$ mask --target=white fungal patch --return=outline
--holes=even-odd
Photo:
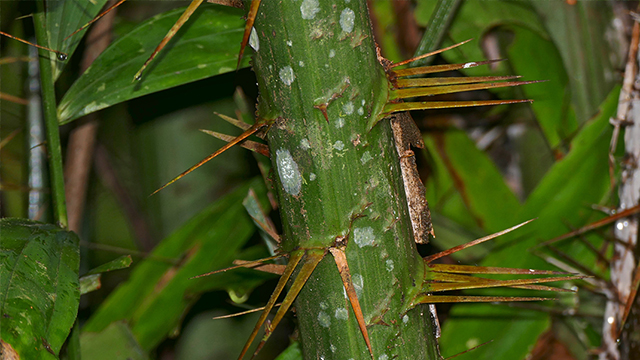
[[[301,189],[302,179],[300,172],[299,172],[297,163],[296,163],[288,150],[278,149],[276,152],[276,160],[278,171],[278,173],[285,191],[289,194],[295,196],[299,194]]]
[[[292,41],[291,40],[287,40],[286,43],[290,48],[292,45]]]
[[[348,310],[345,308],[337,308],[334,315],[336,319],[341,320],[348,320]]]
[[[317,319],[319,324],[324,327],[327,328],[329,327],[331,323],[331,319],[329,315],[323,311],[319,311]]]
[[[357,111],[358,114],[360,115],[364,115],[364,111],[363,107],[360,107]]]
[[[348,115],[351,115],[355,109],[354,106],[353,102],[350,101],[343,105],[343,112]]]
[[[198,64],[197,67],[199,69],[203,69],[207,67],[209,65],[207,64]]]
[[[331,49],[329,52],[329,58],[331,58],[335,57],[336,53],[335,50]]]
[[[354,26],[355,14],[353,10],[349,8],[345,8],[341,13],[339,22],[341,27],[343,31],[347,33],[351,33],[353,30]]]
[[[335,346],[332,344],[330,344],[330,349],[332,353],[335,353],[337,349],[336,346]]]
[[[253,26],[250,34],[249,43],[249,44],[256,52],[258,51],[260,47],[259,38],[257,32]]]
[[[333,144],[333,148],[339,151],[343,150],[344,148],[344,143],[342,141],[338,140]]]
[[[300,148],[302,148],[304,150],[309,150],[310,148],[310,143],[308,139],[304,138],[300,140]]]
[[[366,100],[364,99],[362,99],[361,104],[363,107],[366,103]]]
[[[375,238],[374,232],[373,228],[369,227],[363,228],[355,228],[353,231],[353,240],[360,248],[373,245]]]
[[[408,315],[404,315],[402,319],[402,322],[405,324],[407,324],[409,320],[409,319]]]
[[[98,87],[97,92],[99,92],[104,91],[106,88],[106,83],[103,83]]]
[[[230,72],[234,70],[233,68],[229,67],[220,67],[218,71],[219,74]]]
[[[361,162],[363,165],[369,161],[372,160],[372,157],[369,151],[367,151],[362,155],[361,160]]]
[[[301,14],[303,19],[307,19],[307,20],[315,18],[316,14],[320,11],[319,5],[319,1],[317,0],[303,0],[303,1],[300,7]]]
[[[387,260],[386,261],[386,268],[388,272],[390,272],[394,270],[394,264],[393,260],[389,259]]]
[[[327,303],[323,301],[321,301],[320,304],[319,303],[321,309],[326,310],[328,307]]]
[[[279,75],[284,84],[288,86],[292,84],[292,83],[295,79],[295,75],[291,66],[286,66],[279,70]]]
[[[305,65],[304,61],[299,61],[299,63],[298,63],[300,67],[304,67]]]
[[[357,297],[360,298],[362,297],[363,283],[363,278],[361,274],[356,273],[352,275],[352,281]]]
[[[464,64],[463,68],[465,69],[475,66],[477,66],[477,63],[475,62],[471,62]]]
[[[388,356],[387,354],[383,354],[379,356],[378,359],[379,360],[388,360]]]
[[[343,127],[345,123],[345,119],[340,117],[336,120],[336,124],[335,127],[337,128],[341,128]]]
[[[477,338],[471,338],[465,343],[465,347],[466,345],[467,349],[469,349],[473,348],[479,345],[480,343],[479,339]]]
[[[316,178],[316,174],[314,173],[310,173],[310,176],[309,177],[310,181],[314,181]]]

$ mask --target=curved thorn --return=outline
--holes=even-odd
[[[188,279],[194,279],[212,275],[222,272],[224,272],[238,268],[247,268],[256,265],[260,264],[263,262],[276,259],[281,257],[284,255],[276,255],[269,257],[265,258],[251,261],[245,261],[240,264],[222,269],[203,274],[192,277]]]
[[[237,67],[236,69],[239,69],[243,54],[250,37],[250,34],[254,24],[261,1],[262,0],[253,0],[250,7],[247,18],[247,22],[245,27],[242,41],[240,51],[238,56]]]
[[[351,274],[348,265],[346,255],[343,248],[330,248],[329,250],[334,258],[343,283],[343,285],[352,307],[359,327],[363,336],[371,357],[374,360],[374,356],[370,340],[359,301],[353,284],[351,278]]]
[[[266,308],[264,307],[260,307],[258,308],[252,309],[236,313],[225,315],[217,316],[212,318],[212,320],[216,320],[230,318],[244,315],[252,313],[263,310]],[[274,307],[279,307],[283,303],[279,303],[274,305]]]
[[[393,64],[389,67],[391,68],[403,65],[431,56],[441,53],[448,50],[453,49],[469,42],[473,40],[474,39],[469,39],[459,43],[440,49],[421,55],[410,59]]]
[[[186,175],[199,167],[217,156],[248,137],[265,125],[266,124],[260,123],[256,123],[232,141],[231,141],[215,152],[191,167],[155,191],[149,196],[151,196],[157,193]]]
[[[138,72],[134,75],[134,81],[142,79],[142,74],[149,64],[166,45],[175,35],[178,31],[203,1],[204,0],[193,0],[182,15],[180,17],[168,32],[150,56],[145,62]]]
[[[41,49],[55,53],[60,61],[64,61],[68,58],[68,54],[60,51],[56,50],[30,42],[26,40],[22,39],[19,38],[4,32],[0,31],[0,35],[3,35],[10,38],[18,41],[35,47]]]
[[[318,264],[324,257],[326,250],[313,249],[307,251],[307,256],[304,263],[299,272],[275,316],[265,331],[265,335],[253,355],[252,358],[256,356],[286,313],[314,270]]]
[[[93,19],[72,33],[64,39],[64,41],[68,40],[70,38],[88,27],[92,24],[94,23],[114,9],[126,1],[127,0],[120,0],[115,4],[111,6],[107,9],[98,15]]]

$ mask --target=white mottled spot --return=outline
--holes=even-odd
[[[316,174],[314,173],[310,173],[310,176],[309,177],[310,181],[314,181],[316,178]]]
[[[305,65],[304,61],[299,61],[299,65],[300,67],[304,67]]]
[[[345,114],[350,115],[353,113],[354,109],[354,104],[350,101],[343,105],[343,110]]]
[[[607,318],[607,323],[609,324],[613,324],[615,321],[614,317],[611,316]]]
[[[333,148],[339,151],[343,150],[344,148],[344,143],[342,141],[338,140],[333,144]]]
[[[106,107],[109,105],[105,103],[96,103],[96,101],[92,101],[84,107],[83,112],[83,114],[88,114],[96,111]]]
[[[335,57],[336,53],[335,50],[331,49],[329,52],[329,58],[331,58]]]
[[[321,301],[319,305],[320,305],[321,309],[326,310],[328,307],[327,303],[323,301]]]
[[[260,47],[259,38],[257,32],[253,26],[250,34],[249,43],[249,45],[255,50],[253,51],[258,51]]]
[[[341,27],[343,31],[347,33],[351,33],[353,31],[354,25],[355,15],[353,10],[349,8],[345,8],[342,12],[340,16],[340,20],[339,22]]]
[[[369,151],[367,151],[362,155],[361,159],[361,163],[364,165],[367,162],[373,159]]]
[[[98,87],[97,92],[99,92],[104,91],[106,88],[106,83],[103,83]]]
[[[480,343],[479,339],[477,338],[471,338],[465,343],[465,347],[466,345],[467,349],[469,349],[473,348],[479,345]]]
[[[197,67],[198,69],[202,69],[207,67],[209,65],[207,64],[198,64]]]
[[[294,196],[299,194],[301,189],[302,178],[298,169],[298,166],[288,150],[277,149],[276,154],[276,160],[278,171],[278,173],[285,191],[289,194]]]
[[[329,68],[329,64],[327,63],[323,66],[325,66],[325,68]]]
[[[273,69],[273,65],[269,65],[268,68],[271,72]]]
[[[306,150],[310,149],[310,143],[308,139],[304,138],[300,140],[300,148]]]
[[[408,315],[404,315],[402,319],[403,323],[406,324],[408,323],[409,319]]]
[[[394,270],[394,264],[393,260],[389,259],[387,260],[386,261],[386,268],[388,272],[390,272]]]
[[[387,354],[383,354],[379,356],[378,359],[379,360],[388,360],[388,356]]]
[[[336,123],[335,127],[338,128],[342,128],[344,126],[345,120],[344,118],[338,118],[336,121]]]
[[[618,222],[616,225],[616,228],[619,230],[623,230],[624,228],[624,224],[622,222]]]
[[[230,72],[234,70],[233,68],[229,67],[220,67],[218,71],[219,74]]]
[[[315,16],[320,10],[319,5],[319,1],[317,0],[303,0],[303,1],[300,7],[301,14],[303,19],[313,19]]]
[[[352,282],[358,298],[361,298],[362,294],[363,286],[363,278],[361,274],[352,274]]]
[[[360,115],[364,115],[364,111],[363,107],[360,107],[357,111],[358,114]]]
[[[362,99],[361,104],[363,107],[366,103],[366,100],[364,99]]]
[[[205,47],[201,44],[197,44],[196,46],[198,49],[202,49]]]
[[[367,227],[363,228],[355,228],[353,231],[353,239],[356,244],[361,248],[365,246],[369,246],[373,245],[375,238],[374,231],[372,227]]]
[[[477,65],[477,63],[475,62],[470,62],[465,64],[464,64],[463,68],[466,69]]]
[[[138,53],[144,53],[147,51],[143,48],[142,48],[138,50]]]
[[[336,319],[343,320],[347,320],[348,318],[348,310],[345,308],[337,308],[334,315]]]
[[[336,346],[335,346],[332,344],[330,344],[330,349],[332,353],[335,353],[337,349]]]
[[[286,66],[279,70],[279,75],[284,84],[288,86],[295,80],[295,75],[291,66]]]
[[[329,327],[331,323],[331,319],[330,316],[323,311],[320,311],[317,318],[320,325],[326,328],[328,328]]]
[[[290,48],[292,45],[292,41],[291,40],[287,40],[286,43]]]

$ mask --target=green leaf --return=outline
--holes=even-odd
[[[83,276],[80,279],[80,294],[83,295],[96,290],[101,287],[101,274],[93,274],[89,275]]]
[[[100,332],[114,321],[125,320],[130,324],[133,333],[143,349],[150,350],[179,325],[184,313],[199,298],[202,282],[212,281],[206,278],[190,279],[197,275],[228,266],[255,230],[241,203],[249,188],[254,188],[260,195],[265,193],[261,180],[254,180],[247,183],[202,211],[157,246],[147,259],[138,264],[127,281],[111,294],[85,325],[84,331]],[[173,264],[158,259],[177,258],[182,260]],[[218,289],[227,284],[220,281]],[[208,283],[208,289],[212,289],[215,284]]]
[[[189,21],[151,64],[140,81],[132,82],[134,76],[184,10],[184,8],[173,10],[154,17],[138,26],[121,38],[117,40],[98,57],[91,66],[72,86],[62,99],[58,110],[59,120],[62,125],[79,117],[127,100],[201,79],[235,70],[244,26],[242,10],[210,4],[203,4],[198,8]],[[243,62],[245,67],[248,63],[248,55]]]
[[[84,331],[80,337],[81,353],[82,359],[99,360],[112,360],[116,359],[139,360],[144,360],[149,358],[145,351],[140,347],[127,324],[124,322],[119,321],[111,324],[102,331],[97,333]]]
[[[130,255],[124,255],[118,258],[99,266],[89,271],[86,275],[90,275],[102,273],[120,269],[127,268],[131,265],[132,259]]]
[[[607,120],[616,112],[619,88],[613,90],[601,107],[599,115],[587,124],[573,141],[568,155],[553,166],[526,202],[517,219],[539,218],[519,231],[494,240],[497,246],[484,259],[480,265],[545,269],[550,266],[527,250],[542,240],[547,240],[567,231],[566,222],[577,228],[591,221],[594,213],[590,205],[602,202],[609,190],[608,159],[608,148],[612,130]],[[550,325],[547,313],[480,304],[468,305],[455,305],[452,309],[450,318],[443,328],[441,343],[447,354],[461,352],[486,341],[493,340],[491,344],[482,347],[459,357],[459,359],[521,359],[526,356],[539,336]],[[585,246],[571,245],[571,255],[581,260],[586,259],[586,265],[590,266]]]
[[[294,342],[275,359],[278,360],[299,360],[303,359],[302,354],[300,347],[300,345],[298,342]]]
[[[87,29],[83,30],[66,40],[64,39],[94,18],[108,0],[94,0],[92,1],[46,1],[46,31],[48,36],[50,48],[67,53],[69,59],[79,44]],[[52,54],[51,58],[54,82],[57,79],[69,60],[65,61],[58,60],[56,56]]]
[[[78,281],[79,259],[78,237],[73,233],[48,224],[44,224],[22,219],[0,218],[0,232],[2,239],[0,246],[0,312],[2,316],[1,339],[12,347],[24,359],[41,359],[56,358],[75,321],[80,298]]]

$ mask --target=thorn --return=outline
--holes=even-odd
[[[413,306],[420,304],[456,303],[475,303],[498,302],[516,302],[557,300],[556,298],[534,297],[514,297],[492,296],[460,296],[438,295],[423,294],[416,297],[416,298],[412,303]]]
[[[260,307],[258,308],[252,309],[232,314],[225,315],[213,317],[212,320],[216,320],[223,319],[240,316],[252,313],[263,310],[266,308],[264,307]],[[275,307],[279,307],[283,303],[278,303],[273,306]]]
[[[383,114],[387,116],[392,113],[416,110],[441,109],[448,108],[456,108],[480,106],[486,106],[501,105],[521,103],[529,102],[530,103],[534,101],[527,99],[522,100],[491,100],[469,101],[429,101],[415,102],[393,103],[387,103],[384,108]]]
[[[477,274],[507,274],[530,275],[568,275],[572,273],[557,271],[528,269],[512,268],[494,267],[472,266],[468,265],[446,264],[428,264],[427,266],[436,272],[458,273]]]
[[[239,265],[243,267],[250,268],[259,271],[275,274],[280,276],[283,274],[286,267],[285,265],[275,264],[255,264],[251,265],[251,261],[238,260],[234,260],[233,263],[235,265]]]
[[[457,70],[470,68],[499,62],[506,60],[507,59],[495,59],[493,60],[489,60],[474,62],[470,62],[458,64],[453,64],[437,65],[427,66],[412,68],[402,69],[394,71],[392,75],[396,77],[402,77],[415,75],[419,75]]]
[[[262,0],[253,0],[251,3],[247,18],[247,22],[245,26],[243,37],[240,50],[238,57],[237,66],[236,70],[238,70],[243,56],[244,51],[249,40],[250,34],[253,27],[261,1]]]
[[[479,77],[445,77],[423,78],[398,79],[394,81],[394,86],[397,88],[419,87],[434,86],[449,85],[474,83],[494,81],[511,80],[520,78],[523,76],[481,76]]]
[[[94,23],[114,9],[126,1],[127,0],[120,0],[115,4],[111,6],[86,24],[81,27],[72,33],[64,39],[64,41],[68,40],[70,38],[88,27],[92,24]]]
[[[480,347],[488,344],[494,341],[492,340],[490,340],[486,342],[476,346],[464,351],[449,357],[448,357],[443,360],[449,360],[454,358],[460,355],[462,355],[469,352],[474,350]]]
[[[262,123],[256,123],[232,141],[229,142],[221,148],[215,152],[191,167],[149,195],[151,196],[157,193],[186,175],[199,167],[217,156],[245,139],[254,133],[266,124]]]
[[[467,40],[466,40],[448,47],[436,50],[410,59],[393,64],[389,67],[391,68],[403,65],[431,56],[441,53],[448,50],[453,49],[469,42],[473,40],[472,38]]]
[[[429,285],[424,287],[430,292],[439,292],[455,290],[472,289],[479,289],[499,287],[508,287],[520,285],[526,285],[560,281],[574,280],[587,278],[589,276],[577,275],[572,276],[528,279],[498,280],[488,279],[484,279],[481,281],[468,282],[462,283],[426,283]]]
[[[241,120],[240,116],[238,116],[238,119],[235,119],[226,115],[219,113],[214,111],[214,114],[231,124],[243,130],[246,130],[252,126]]]
[[[263,262],[273,260],[281,257],[285,255],[276,255],[269,257],[265,258],[256,260],[243,262],[242,264],[237,265],[222,269],[203,274],[199,275],[189,278],[189,280],[203,277],[208,276],[227,271],[239,268],[248,268],[255,264],[255,265],[259,265]]]
[[[342,280],[342,282],[352,307],[359,327],[363,336],[371,357],[373,359],[375,359],[373,352],[364,318],[358,298],[352,280],[345,252],[344,251],[344,247],[337,248],[332,246],[329,250],[333,256]]]
[[[535,218],[521,223],[505,230],[486,236],[458,246],[452,248],[432,255],[424,258],[425,263],[429,263],[440,258],[454,253],[479,244],[495,238],[508,233],[517,229],[537,219]]]
[[[270,153],[268,145],[248,140],[243,140],[239,145],[244,148],[255,152],[270,158]],[[204,129],[198,129],[202,132],[217,138],[226,142],[232,142],[236,137],[216,132]]]
[[[0,35],[3,35],[10,38],[18,41],[35,47],[41,49],[55,53],[57,56],[58,60],[63,61],[67,60],[68,56],[66,53],[56,50],[27,41],[14,36],[4,32],[0,31]]]
[[[442,94],[449,94],[470,91],[480,90],[493,88],[510,87],[543,82],[547,80],[538,80],[534,81],[518,81],[500,82],[484,83],[470,84],[454,85],[440,86],[420,87],[392,90],[390,96],[391,100],[417,97],[422,96],[430,96]]]
[[[134,82],[141,80],[142,74],[149,64],[166,45],[175,35],[178,31],[203,1],[204,0],[193,0],[182,15],[180,17],[168,32],[157,47],[143,65],[134,76]]]
[[[298,263],[305,253],[304,250],[298,250],[291,253],[289,261],[285,270],[263,311],[258,321],[244,347],[238,359],[242,360],[256,336],[263,323],[264,323],[269,313],[275,304],[278,298],[296,267]]]

